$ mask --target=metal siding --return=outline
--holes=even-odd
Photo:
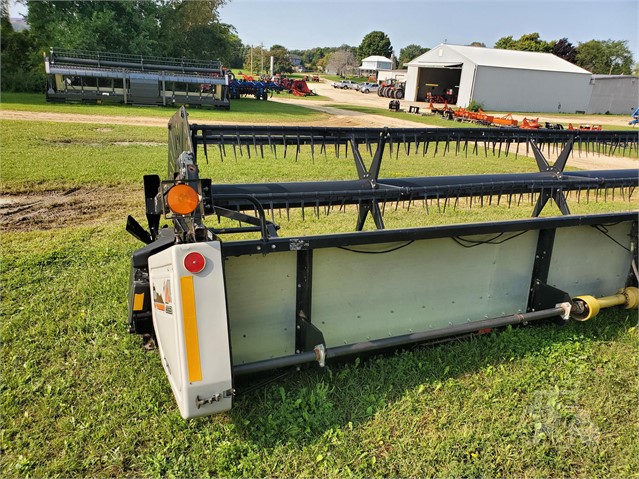
[[[296,262],[296,252],[288,252],[268,255],[255,255],[226,258],[225,270],[229,321],[232,349],[233,363],[238,364],[294,354],[295,330]]]
[[[500,244],[486,244],[466,249],[449,238],[418,241],[396,250],[381,254],[365,254],[334,248],[321,249],[314,251],[312,321],[323,333],[328,347],[435,329],[525,311],[538,234],[537,232],[526,232]],[[377,251],[392,250],[398,243],[353,247],[358,251]],[[479,235],[465,238],[479,241],[489,239],[495,235]]]
[[[408,67],[407,72],[405,90],[405,101],[416,101],[418,88],[417,84],[419,73],[419,67]]]
[[[478,66],[473,94],[471,99],[483,104],[485,110],[502,111],[544,112],[571,113],[586,110],[590,94],[590,74],[580,74],[500,68]]]
[[[609,114],[626,114],[630,115],[639,104],[639,78],[635,77],[617,78],[593,78],[592,91],[587,113]]]
[[[599,227],[612,238],[607,238],[603,231],[591,226],[586,226],[558,229],[555,238],[550,268],[548,278],[548,284],[567,292],[572,296],[586,294],[598,297],[613,294],[625,286],[632,255],[629,250],[632,224],[628,221],[620,224]]]
[[[461,107],[467,107],[472,98],[473,87],[473,83],[475,75],[475,71],[477,67],[474,63],[466,62],[463,66],[459,85],[457,105]]]

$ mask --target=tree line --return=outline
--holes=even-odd
[[[4,91],[42,91],[44,87],[43,55],[50,47],[152,56],[221,60],[225,67],[248,72],[266,73],[270,67],[270,56],[274,58],[274,72],[287,73],[293,72],[292,55],[299,57],[303,65],[312,70],[328,71],[342,75],[355,74],[363,58],[376,54],[392,59],[397,69],[430,49],[414,43],[400,49],[398,58],[387,34],[375,30],[365,36],[359,46],[318,47],[302,50],[289,50],[281,45],[274,45],[267,49],[262,46],[247,45],[242,42],[233,26],[220,21],[218,10],[229,0],[171,0],[89,1],[23,0],[27,7],[28,30],[14,31],[8,19],[8,0],[0,0],[0,39],[2,71],[0,88]],[[594,73],[609,74],[633,74],[633,58],[626,41],[592,40],[574,45],[566,38],[548,41],[541,39],[539,33],[530,33],[515,40],[512,36],[501,37],[495,44],[495,48],[552,53]],[[470,46],[485,47],[485,43],[473,42]],[[635,75],[638,68],[634,65]]]

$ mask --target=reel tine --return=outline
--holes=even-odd
[[[232,145],[233,148],[234,158],[237,162],[237,157],[236,146],[234,142]]]
[[[206,138],[205,136],[202,146],[203,144],[203,149],[206,162],[208,165],[208,156],[207,145]]]
[[[284,153],[284,158],[288,157],[287,156],[287,152],[288,146],[287,139],[286,135],[283,135],[283,139]]]

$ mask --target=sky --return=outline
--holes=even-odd
[[[407,45],[414,44],[431,48],[442,42],[464,45],[475,41],[482,42],[491,48],[500,37],[511,36],[516,39],[527,33],[538,32],[543,40],[555,40],[565,37],[574,45],[590,40],[627,40],[635,60],[639,62],[639,0],[604,0],[594,1],[572,0],[496,0],[492,1],[478,0],[416,0],[408,1],[374,0],[228,0],[228,4],[220,9],[220,21],[234,26],[244,44],[270,46],[278,44],[290,49],[301,50],[317,47],[336,47],[344,44],[358,46],[366,34],[378,30],[388,35],[396,55]],[[26,8],[10,0],[11,17],[26,14]]]

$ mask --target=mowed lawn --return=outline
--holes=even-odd
[[[144,218],[142,174],[166,175],[166,129],[117,125],[0,121],[2,163],[0,189],[14,197],[59,193],[79,189],[101,195],[89,220],[68,218],[42,229],[4,224],[1,236],[1,437],[0,474],[4,477],[265,477],[425,477],[479,476],[490,477],[638,477],[637,311],[610,310],[585,323],[542,324],[388,354],[291,373],[239,397],[230,413],[185,422],[179,415],[157,351],[144,351],[140,338],[127,334],[127,294],[130,254],[141,245],[123,230],[127,214]],[[229,148],[223,158],[212,148],[207,162],[199,161],[204,176],[221,183],[356,177],[352,155],[312,155],[308,152],[248,157]],[[399,155],[384,160],[381,176],[536,171],[534,159],[482,153],[478,156]],[[390,227],[528,217],[532,208],[525,199],[518,205],[450,209],[440,213],[436,204],[386,211]],[[354,211],[315,215],[308,211],[304,223],[298,213],[281,215],[282,236],[353,230]],[[630,200],[569,202],[575,213],[636,209],[636,196]],[[269,115],[269,104],[278,109],[290,106],[248,101],[242,107]],[[84,114],[98,111],[89,106],[74,106]],[[114,201],[116,194],[126,196],[126,202]]]

